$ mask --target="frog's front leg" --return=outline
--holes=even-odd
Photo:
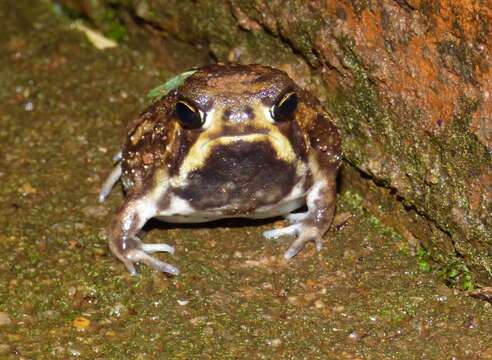
[[[333,174],[328,177],[316,180],[307,196],[306,202],[308,209],[306,215],[301,221],[289,226],[297,226],[297,239],[291,245],[284,255],[285,259],[290,259],[299,253],[304,247],[307,242],[314,242],[318,252],[322,247],[322,236],[327,232],[331,225],[335,210],[336,188],[336,176]]]
[[[306,243],[310,242],[314,242],[318,251],[322,248],[322,236],[330,227],[334,214],[335,209],[336,187],[335,174],[324,177],[320,176],[314,183],[306,198],[308,212],[293,214],[287,218],[292,224],[284,228],[271,230],[264,233],[265,237],[271,239],[286,235],[293,235],[298,237],[285,253],[284,257],[288,259],[292,258],[303,249]]]
[[[141,262],[159,271],[173,275],[179,275],[179,270],[173,266],[158,259],[150,255],[155,252],[165,252],[174,253],[174,247],[163,243],[153,244],[145,244],[137,236],[140,230],[149,219],[156,215],[155,204],[144,196],[133,196],[126,201],[116,214],[111,224],[109,246],[113,254],[124,263],[129,272],[133,275],[138,274],[134,264]]]

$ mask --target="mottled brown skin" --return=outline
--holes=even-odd
[[[290,234],[298,237],[284,256],[290,258],[299,252],[307,242],[314,241],[319,251],[322,236],[330,227],[335,210],[336,177],[341,155],[340,137],[337,129],[316,99],[300,88],[282,71],[259,65],[211,65],[200,69],[176,89],[145,110],[132,124],[122,151],[121,176],[126,198],[113,220],[110,233],[110,249],[135,274],[134,262],[143,262],[162,272],[177,274],[177,269],[148,254],[158,251],[174,251],[170,246],[163,244],[144,244],[136,236],[148,219],[158,217],[171,222],[201,222],[227,217],[261,218],[288,214],[306,202],[308,210],[305,214],[286,216],[294,225],[287,228],[264,233],[267,238]],[[206,122],[199,128],[186,128],[175,107],[180,100],[188,104]],[[297,107],[280,121],[276,121],[283,99],[296,95]]]

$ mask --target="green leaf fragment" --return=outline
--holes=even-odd
[[[178,75],[173,77],[165,82],[165,83],[158,86],[149,91],[146,96],[149,101],[153,102],[161,98],[184,83],[185,80],[192,75],[198,70],[194,69],[182,73]]]

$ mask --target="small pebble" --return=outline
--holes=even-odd
[[[314,304],[314,305],[316,309],[320,309],[324,307],[325,305],[323,301],[319,299],[315,301]]]
[[[355,331],[353,331],[348,335],[349,339],[350,339],[355,341],[360,340],[360,335]]]
[[[299,303],[298,297],[296,296],[289,296],[287,299],[290,304],[295,305]]]
[[[477,328],[479,325],[479,320],[477,317],[473,316],[469,316],[465,322],[464,325],[466,328],[471,329]]]
[[[345,309],[343,305],[337,305],[333,307],[332,310],[336,313],[340,313],[344,311]]]
[[[68,248],[70,249],[74,249],[81,246],[79,242],[76,240],[73,239],[68,241]]]
[[[128,312],[128,308],[123,304],[119,302],[112,306],[110,310],[110,314],[112,317],[116,317],[119,318],[127,314]]]
[[[32,101],[27,101],[24,105],[24,110],[28,112],[29,112],[33,111],[34,107],[34,105]]]
[[[281,345],[282,342],[281,339],[277,338],[271,340],[270,341],[269,339],[268,344],[273,347],[277,347]]]
[[[4,325],[8,325],[12,323],[12,321],[9,315],[5,312],[0,312],[0,326]]]
[[[190,320],[190,323],[194,326],[204,323],[207,319],[207,317],[205,316],[199,316]]]
[[[75,348],[71,348],[73,347],[67,349],[69,354],[74,357],[77,357],[81,355],[81,351]]]
[[[11,334],[7,334],[7,340],[11,342],[17,342],[21,340],[22,339],[21,335],[17,334],[15,334],[9,333]]]
[[[0,355],[5,354],[7,354],[10,350],[10,346],[7,344],[0,344]]]
[[[84,317],[80,316],[78,317],[76,317],[73,321],[73,326],[78,330],[85,330],[90,327],[91,322],[90,320]]]
[[[245,260],[245,265],[249,267],[260,267],[261,265],[260,261],[256,260],[247,260],[246,262]]]
[[[31,184],[26,182],[17,190],[24,195],[26,195],[35,194],[37,191]]]
[[[100,218],[105,216],[109,213],[109,209],[105,206],[104,206],[98,205],[100,206],[87,206],[82,209],[82,212],[85,216],[92,217]]]
[[[53,310],[47,310],[42,313],[42,317],[46,319],[54,319],[58,317],[59,315],[57,311]]]
[[[438,295],[440,296],[436,296],[436,300],[440,302],[446,302],[448,299],[449,298],[445,295]]]

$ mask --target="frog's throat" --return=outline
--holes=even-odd
[[[184,161],[180,169],[179,175],[173,180],[180,184],[184,184],[190,173],[203,167],[207,159],[213,154],[214,150],[217,146],[226,146],[240,141],[250,143],[266,143],[270,144],[275,154],[276,159],[290,163],[295,163],[297,156],[293,148],[288,139],[280,134],[262,134],[255,133],[251,134],[234,136],[224,136],[213,140],[207,139],[199,139],[192,147],[188,155]],[[297,170],[302,172],[302,169]]]

